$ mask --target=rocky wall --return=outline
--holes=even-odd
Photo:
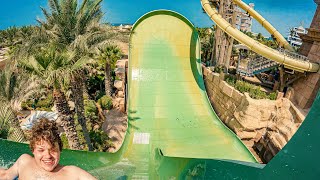
[[[267,100],[269,99],[256,100],[251,98],[248,93],[242,94],[223,80],[223,77],[216,73],[211,72],[210,70],[204,67],[203,70],[205,84],[208,96],[211,103],[217,114],[224,123],[231,129],[232,129],[254,154],[258,153],[263,162],[268,162],[277,152],[283,148],[297,130],[305,118],[301,112],[286,98],[280,98],[276,100]]]
[[[116,64],[115,75],[116,73],[116,79],[118,79],[114,81],[114,85],[113,85],[116,89],[115,93],[113,96],[113,104],[114,108],[119,110],[124,113],[126,112],[126,90],[127,78],[126,74],[128,66],[128,60],[126,59],[121,59],[123,60],[118,60]]]

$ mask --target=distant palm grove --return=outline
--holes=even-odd
[[[113,72],[115,62],[122,57],[122,52],[116,44],[117,41],[127,41],[127,35],[116,31],[116,29],[101,21],[104,14],[101,9],[101,0],[48,0],[49,9],[41,8],[45,19],[37,19],[38,26],[12,27],[0,31],[0,50],[4,52],[4,56],[0,56],[0,62],[5,60],[5,66],[1,66],[0,79],[0,138],[23,142],[28,142],[28,129],[21,129],[19,118],[22,111],[38,110],[47,111],[55,111],[58,115],[57,121],[61,129],[61,135],[64,147],[77,150],[104,151],[113,144],[101,128],[105,118],[100,112],[112,108],[112,97],[113,90],[111,85],[115,78]]]

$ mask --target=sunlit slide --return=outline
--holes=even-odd
[[[61,163],[65,165],[76,165],[88,171],[99,179],[233,179],[265,179],[277,177],[290,177],[286,173],[288,167],[296,169],[295,177],[300,177],[296,167],[291,166],[293,155],[299,162],[297,166],[304,165],[300,153],[307,154],[303,151],[297,152],[300,148],[295,143],[306,143],[300,147],[312,146],[319,149],[319,141],[309,142],[304,133],[310,133],[308,138],[318,137],[316,131],[319,136],[318,125],[307,131],[319,113],[316,109],[320,106],[318,97],[307,118],[302,127],[305,131],[292,138],[288,144],[296,148],[280,152],[281,161],[276,156],[267,166],[258,164],[250,152],[242,143],[235,134],[222,123],[213,110],[207,96],[202,76],[202,70],[200,58],[200,44],[198,35],[193,25],[183,16],[175,12],[163,10],[149,12],[139,19],[133,27],[130,40],[128,83],[128,122],[129,126],[126,134],[124,143],[119,151],[113,154],[101,152],[91,152],[64,150],[61,156]],[[9,167],[22,153],[31,153],[27,145],[4,140],[0,140],[0,166]],[[318,154],[312,149],[306,149],[313,154]],[[303,170],[310,174],[311,168]],[[310,156],[308,154],[303,157],[308,160]],[[270,173],[268,177],[265,173]]]

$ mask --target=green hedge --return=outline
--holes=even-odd
[[[101,108],[107,110],[111,110],[113,105],[112,102],[112,98],[110,96],[104,95],[104,96],[100,98],[97,102],[100,104]]]
[[[267,92],[262,91],[260,86],[256,86],[247,82],[241,81],[237,81],[235,78],[231,77],[227,77],[225,81],[236,89],[242,93],[246,93],[245,92],[249,93],[249,96],[254,99],[266,99],[275,100],[277,96],[276,92],[273,92],[269,94],[265,93]]]

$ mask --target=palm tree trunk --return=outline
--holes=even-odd
[[[73,98],[75,105],[75,109],[78,119],[78,121],[82,128],[83,134],[85,138],[87,146],[89,151],[92,151],[93,149],[90,138],[87,128],[86,124],[86,120],[84,112],[84,108],[83,89],[83,80],[81,76],[82,74],[82,72],[78,72],[81,74],[79,75],[73,76],[71,87],[72,95],[73,93]]]
[[[107,96],[111,96],[111,70],[109,62],[107,60],[107,63],[105,65],[105,88],[106,94]]]
[[[61,119],[61,124],[66,134],[66,136],[68,140],[69,147],[74,150],[81,150],[80,145],[77,133],[75,126],[74,120],[70,111],[66,98],[64,94],[60,89],[56,88],[54,88],[53,94],[54,100],[58,113],[58,114]]]
[[[284,69],[281,65],[279,68],[280,78],[280,86],[279,91],[282,92],[283,92],[285,86],[284,75]]]
[[[99,103],[95,103],[96,107],[98,111],[99,118],[101,122],[104,122],[106,119],[104,115],[103,111]]]

